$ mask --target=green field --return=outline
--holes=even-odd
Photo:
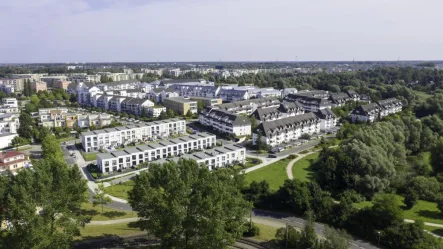
[[[134,182],[132,181],[128,181],[121,184],[116,184],[106,188],[107,193],[112,196],[127,200],[128,198],[128,196],[127,192],[133,188],[134,184]]]
[[[84,215],[91,216],[93,221],[102,221],[116,219],[120,219],[137,217],[137,213],[135,212],[126,212],[106,207],[103,208],[103,214],[102,211],[101,206],[99,206],[93,207],[92,203],[83,203],[81,209],[81,213]]]
[[[269,241],[275,239],[277,228],[270,226],[254,223],[258,228],[259,226],[260,231],[259,235],[252,237],[258,240],[267,241]]]
[[[442,236],[443,238],[443,228],[438,227],[426,226],[425,224],[425,230],[426,230],[435,234],[439,236]]]
[[[269,184],[271,190],[277,190],[284,182],[288,178],[286,172],[286,168],[288,164],[291,160],[289,159],[283,159],[278,161],[260,169],[251,172],[246,174],[245,177],[247,183],[254,181],[259,181],[266,180]]]
[[[319,154],[320,153],[313,153],[295,162],[292,168],[292,172],[294,177],[294,179],[298,179],[302,181],[307,182],[313,180],[314,174],[314,173],[310,168],[311,164],[318,158]]]
[[[404,210],[404,218],[414,220],[421,220],[425,222],[440,224],[443,224],[443,217],[442,213],[438,209],[436,203],[432,202],[424,201],[420,200],[412,209],[408,210]],[[371,205],[371,202],[365,201],[367,202],[355,203],[354,205],[355,207],[362,208]],[[403,209],[403,197],[396,194],[396,197],[401,204]]]
[[[91,152],[93,153],[82,153],[83,156],[85,161],[92,161],[97,159],[97,153],[95,152]]]
[[[119,224],[99,225],[88,225],[83,228],[80,229],[81,237],[77,237],[76,240],[83,239],[87,239],[93,237],[100,237],[104,236],[109,237],[109,235],[117,235],[122,236],[142,234],[146,234],[147,233],[140,230],[140,229],[134,226],[134,223],[117,223]]]

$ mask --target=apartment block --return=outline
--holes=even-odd
[[[19,113],[4,113],[0,114],[0,133],[17,133],[17,131],[20,125],[19,118]]]
[[[337,124],[337,116],[333,113],[331,109],[327,108],[325,109],[320,110],[314,113],[320,120],[320,130],[326,132],[332,130]]]
[[[35,81],[37,82],[31,82],[31,89],[35,92],[43,91],[47,91],[47,83],[43,81],[38,81],[40,82]]]
[[[285,101],[292,102],[298,102],[302,105],[306,112],[307,111],[315,112],[319,110],[328,108],[332,108],[332,102],[324,98],[320,97],[313,97],[309,95],[292,94],[288,94],[284,99]]]
[[[289,117],[300,115],[305,113],[303,106],[300,103],[296,102],[283,102],[277,107],[273,107],[257,108],[252,114],[252,116],[260,122],[272,121]]]
[[[250,120],[246,117],[239,115],[234,114],[224,111],[215,109],[211,109],[207,111],[206,110],[202,110],[199,116],[199,120],[200,124],[210,127],[220,132],[228,134],[232,134],[236,136],[240,136],[251,135],[251,124]]]
[[[197,113],[197,101],[192,100],[183,98],[184,97],[176,97],[172,98],[169,98],[163,99],[163,104],[167,109],[171,109],[175,111],[177,113],[181,115],[186,115],[189,110],[192,114],[193,114]]]
[[[133,142],[148,141],[159,138],[165,138],[174,134],[182,134],[186,132],[186,121],[178,119],[170,119],[166,120],[144,123],[142,123],[135,125],[122,126],[113,128],[98,130],[82,133],[82,141],[83,149],[87,152],[95,151],[109,147],[124,145]]]
[[[391,114],[397,113],[402,111],[402,102],[395,98],[389,98],[391,99],[382,100],[372,103],[360,106],[354,109],[351,113],[350,117],[353,122],[357,121],[366,122],[373,122]]]
[[[215,108],[236,114],[244,114],[251,115],[255,110],[259,108],[274,107],[279,107],[280,105],[280,100],[277,98],[260,98],[258,99],[253,99],[222,104],[214,107]]]
[[[253,134],[253,144],[256,144],[260,133],[261,135],[261,141],[271,146],[274,146],[285,143],[289,143],[292,141],[299,139],[302,134],[314,134],[320,132],[320,119],[313,113],[305,113],[305,114],[267,122],[263,122],[259,125],[257,129]]]
[[[114,151],[110,153],[97,154],[97,163],[102,172],[111,172],[126,168],[133,167],[142,163],[155,161],[159,159],[177,156],[183,156],[187,153],[190,153],[196,150],[204,150],[212,148],[216,145],[216,136],[208,133],[199,133],[199,134],[164,140],[158,142],[140,145],[135,147],[127,148],[121,151]]]
[[[53,88],[58,89],[68,90],[69,85],[73,83],[71,81],[61,80],[55,80],[53,83]]]

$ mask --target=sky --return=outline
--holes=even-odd
[[[0,40],[0,63],[81,62],[141,62],[202,61],[327,61],[344,60],[348,61],[385,60],[443,60],[443,14],[443,1],[439,0],[235,0],[0,0],[0,29],[2,33]]]

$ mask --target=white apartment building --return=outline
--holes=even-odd
[[[82,82],[89,83],[100,83],[100,75],[93,75],[77,74],[73,74],[68,77],[68,80],[74,83],[78,83]]]
[[[251,124],[250,120],[246,117],[234,114],[225,111],[214,109],[212,109],[207,111],[203,109],[199,116],[199,122],[203,125],[211,128],[223,133],[230,134],[237,136],[242,136],[251,135]]]
[[[402,102],[394,98],[389,98],[391,99],[382,100],[372,103],[360,106],[354,109],[351,113],[351,119],[354,123],[356,121],[367,122],[373,122],[391,114],[397,113],[402,111]]]
[[[2,99],[2,103],[0,106],[0,113],[19,113],[18,103],[17,99],[13,98],[4,98]]]
[[[337,116],[333,113],[331,109],[327,108],[328,109],[323,109],[316,112],[315,111],[315,115],[320,119],[320,130],[326,132],[332,130],[337,124]]]
[[[123,80],[119,81],[116,81],[104,83],[102,83],[95,86],[101,90],[101,91],[118,90],[137,89],[138,89],[141,83],[137,80]]]
[[[221,167],[225,167],[241,163],[245,163],[246,159],[246,149],[239,146],[231,145],[208,149],[215,146],[215,135],[201,134],[163,141],[153,144],[143,145],[121,151],[117,151],[109,153],[97,154],[97,163],[100,170],[105,173],[136,166],[143,163],[155,163],[162,164],[171,161],[179,161],[180,159],[195,160],[197,163],[206,165],[211,170]],[[191,154],[186,154],[194,150],[204,150],[199,152],[194,152]],[[173,158],[165,159],[172,156]],[[173,156],[180,156],[181,157],[174,157]]]
[[[292,141],[299,139],[301,135],[306,134],[314,134],[320,132],[320,119],[313,113],[305,113],[305,114],[267,122],[263,122],[259,125],[257,129],[253,134],[253,144],[256,144],[257,140],[259,137],[259,132],[261,135],[261,141],[271,146],[275,146],[284,143],[289,143]]]
[[[235,102],[239,101],[251,99],[250,98],[248,91],[249,90],[230,89],[222,89],[224,88],[220,89],[219,94],[217,97],[221,98],[224,102]]]
[[[255,110],[259,108],[274,107],[279,107],[280,105],[280,100],[276,98],[260,98],[258,99],[253,99],[222,104],[217,106],[214,106],[214,108],[222,110],[236,114],[244,114],[251,115]]]
[[[284,100],[289,102],[293,102],[297,101],[298,102],[304,107],[305,111],[307,111],[316,112],[316,111],[328,108],[331,109],[333,104],[332,103],[332,102],[328,100],[321,97],[313,97],[305,95],[293,94],[288,94],[284,99]]]
[[[303,106],[300,103],[296,102],[282,102],[279,107],[273,107],[257,108],[252,114],[253,117],[260,122],[272,121],[289,117],[300,115],[305,113]]]
[[[181,134],[186,132],[186,121],[178,119],[167,119],[169,120],[156,121],[147,123],[143,123],[135,125],[131,125],[112,128],[92,131],[84,133],[81,136],[83,148],[87,152],[96,151],[104,148],[122,145],[132,142],[147,141],[158,138],[164,138],[174,134]]]
[[[0,133],[13,133],[13,134],[17,133],[17,131],[20,125],[19,118],[19,113],[3,113],[5,114],[0,114]]]
[[[88,128],[92,126],[99,127],[107,126],[111,124],[112,120],[110,115],[108,114],[100,113],[102,114],[95,114],[77,115],[77,119],[76,126],[80,128]]]
[[[154,107],[150,107],[146,108],[147,114],[152,117],[159,117],[162,112],[165,112],[165,114],[167,110],[166,107],[162,106],[152,106]]]
[[[218,86],[207,85],[197,84],[196,85],[192,84],[175,84],[170,87],[171,88],[181,96],[184,97],[199,97],[214,98],[218,95],[221,88]]]

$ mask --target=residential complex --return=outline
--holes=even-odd
[[[202,125],[210,127],[213,129],[223,133],[230,134],[237,136],[242,136],[251,135],[251,122],[247,117],[230,113],[225,111],[214,109],[210,109],[208,110],[204,110],[200,113],[199,117],[199,121]]]
[[[249,115],[253,113],[257,108],[276,107],[280,106],[280,100],[277,98],[260,98],[258,99],[253,99],[241,101],[239,101],[232,103],[228,103],[219,105],[214,107],[214,108],[230,112],[236,114],[245,114]]]
[[[191,100],[194,100],[198,102],[202,102],[204,107],[212,107],[217,105],[221,105],[222,103],[222,99],[218,98],[214,98],[200,97],[190,97]]]
[[[331,109],[327,108],[328,109],[323,109],[319,110],[316,112],[315,113],[320,120],[320,129],[321,131],[325,131],[327,132],[332,130],[337,124],[337,117]]]
[[[191,159],[205,165],[211,170],[221,167],[231,166],[238,163],[245,163],[246,157],[246,153],[245,148],[234,145],[230,146],[214,147],[216,143],[216,139],[215,135],[204,133],[200,133],[197,135],[193,135],[167,140],[163,140],[157,143],[152,143],[145,145],[141,145],[123,150],[100,154],[97,155],[97,165],[102,172],[111,172],[124,169],[145,163],[164,163],[170,160],[177,161],[180,159]]]
[[[95,151],[109,147],[113,147],[127,144],[133,142],[147,141],[159,138],[165,138],[174,134],[181,134],[186,132],[186,121],[178,119],[169,119],[167,120],[157,121],[145,123],[140,123],[136,125],[131,125],[92,131],[84,133],[82,133],[82,141],[83,149],[87,152]]]
[[[299,139],[301,135],[306,134],[314,134],[320,132],[320,119],[313,113],[306,113],[301,115],[290,117],[273,121],[263,122],[259,125],[257,129],[253,134],[253,144],[256,144],[261,135],[261,141],[271,146],[275,146],[284,143],[289,143],[292,141]]]
[[[34,92],[45,91],[47,90],[47,83],[43,81],[33,81],[35,82],[31,82],[31,88]]]
[[[318,97],[313,97],[309,95],[293,94],[288,94],[284,99],[285,101],[294,102],[298,102],[302,105],[306,112],[307,111],[316,112],[316,111],[328,108],[332,108],[332,102],[326,99]]]
[[[273,107],[257,108],[252,114],[252,116],[258,120],[260,122],[272,121],[298,115],[304,114],[305,112],[303,106],[298,102],[283,102],[277,107]]]
[[[382,100],[372,103],[360,106],[354,109],[351,113],[350,117],[353,122],[357,121],[366,122],[373,122],[391,114],[401,112],[402,108],[402,102],[394,98],[389,98],[391,99]]]
[[[105,113],[97,114],[90,114],[71,112],[66,108],[40,108],[39,111],[40,125],[51,128],[62,127],[72,128],[79,127],[77,128],[103,127],[111,124],[112,120],[110,115]]]
[[[177,113],[181,115],[186,115],[189,111],[193,114],[197,114],[197,101],[180,97],[172,97],[174,98],[169,98],[163,99],[163,104],[167,109],[171,109],[175,111]]]

